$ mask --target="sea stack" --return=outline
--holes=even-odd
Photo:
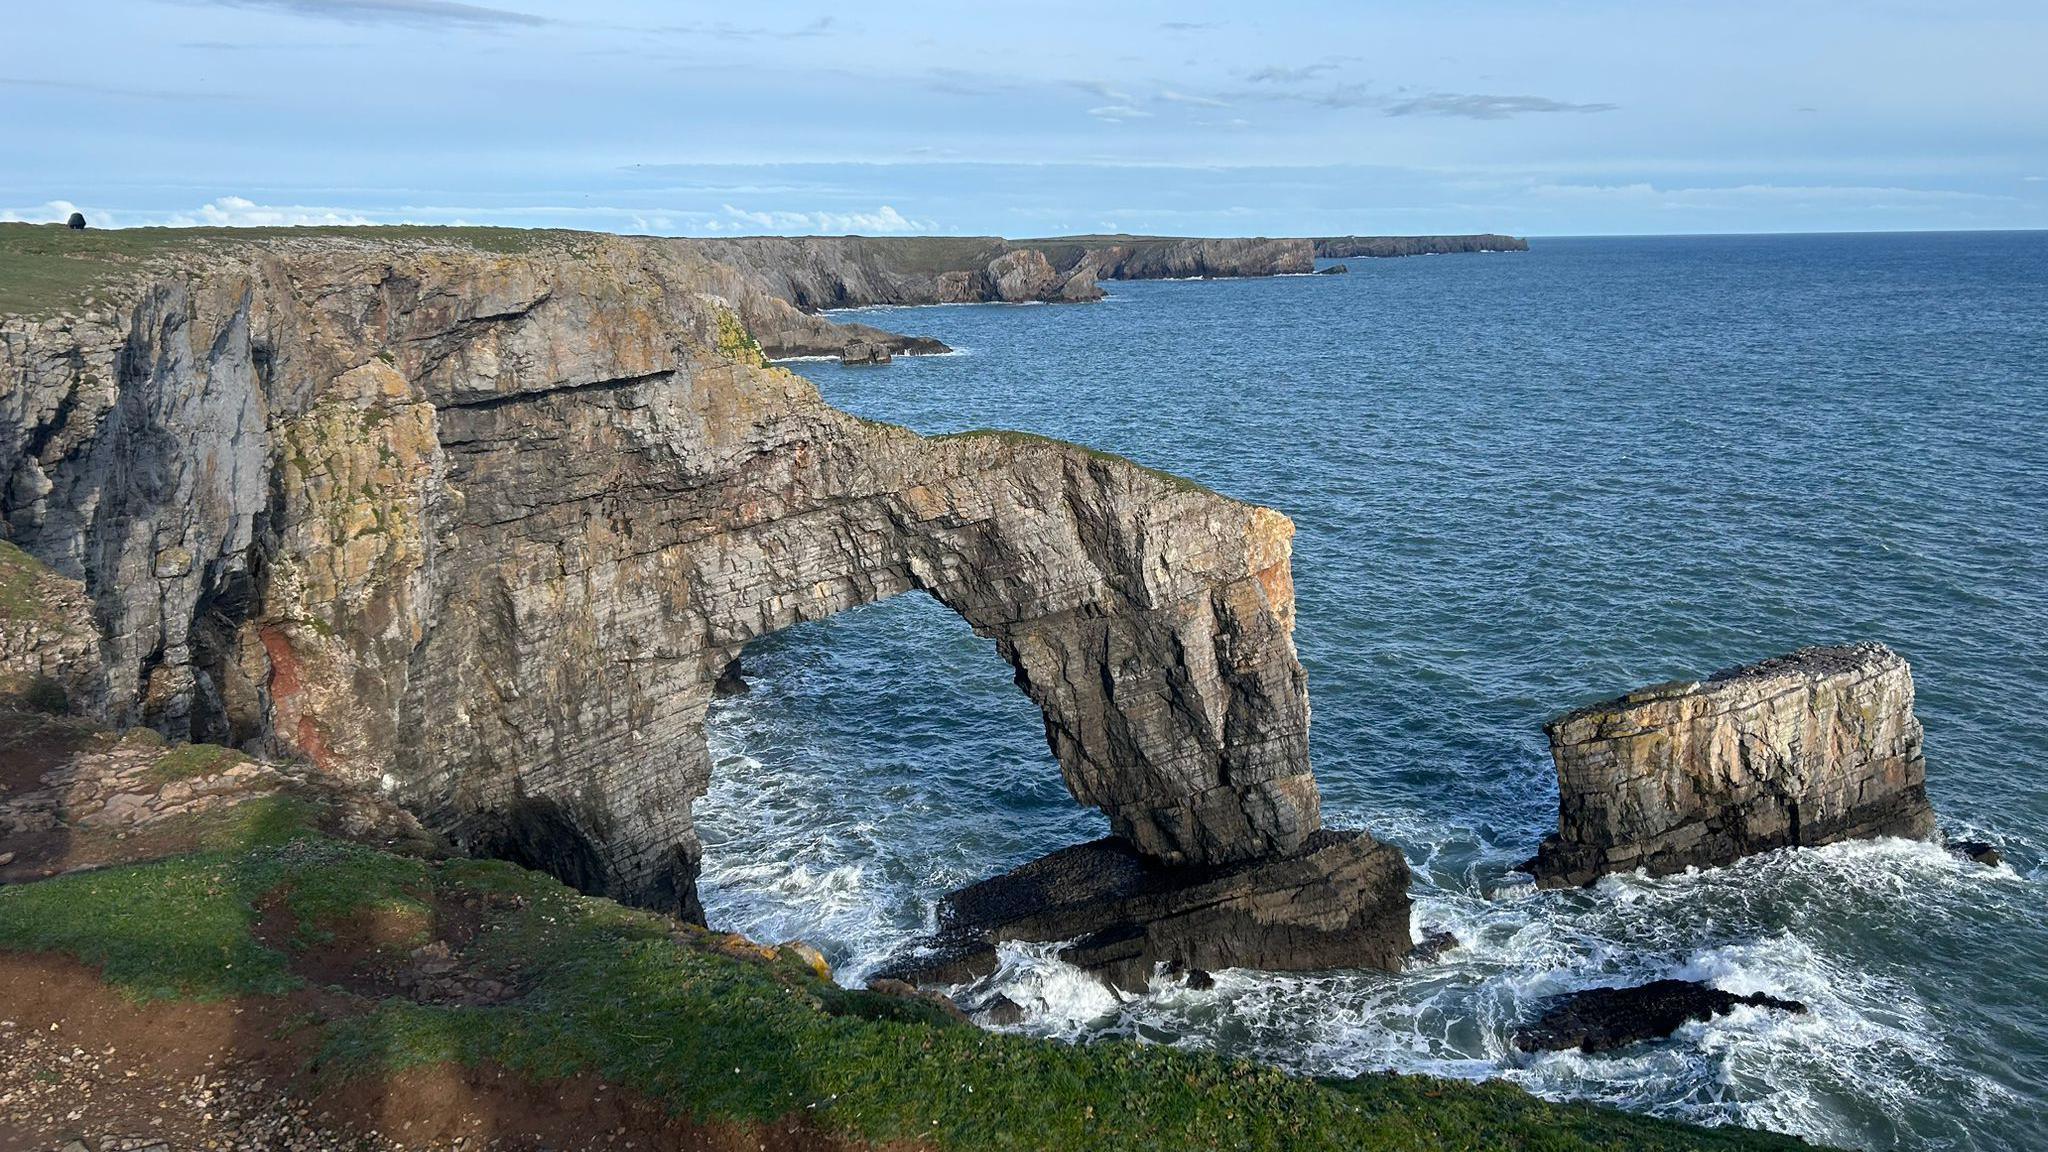
[[[1887,835],[1928,838],[1935,829],[1925,790],[1922,728],[1913,713],[1914,687],[1908,662],[1882,644],[1811,648],[1709,676],[1708,680],[1651,686],[1565,715],[1546,726],[1560,787],[1560,826],[1525,867],[1543,887],[1578,886],[1611,872],[1645,869],[1654,875],[1725,864],[1765,850]]]

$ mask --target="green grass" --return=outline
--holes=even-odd
[[[220,771],[246,761],[249,757],[239,752],[219,745],[202,744],[180,744],[167,751],[144,775],[144,780],[154,786],[199,777]]]
[[[0,539],[0,620],[28,620],[41,618],[48,612],[37,592],[37,583],[48,571],[45,566],[10,542]]]
[[[588,243],[593,235],[563,230],[398,225],[271,228],[153,228],[71,230],[59,224],[0,223],[0,314],[40,315],[94,303],[113,282],[144,269],[151,261],[182,251],[220,251],[288,238],[335,237],[367,241],[409,241],[509,254]]]
[[[931,436],[931,440],[939,441],[978,438],[992,439],[1013,446],[1050,445],[1078,451],[1093,459],[1128,465],[1168,485],[1177,491],[1194,492],[1215,496],[1215,491],[1194,480],[1142,464],[1120,455],[1079,444],[1033,433],[1007,429],[982,428]]]
[[[319,947],[319,925],[390,903],[425,911],[429,899],[470,901],[493,910],[473,947],[475,963],[511,974],[529,991],[517,1002],[485,1008],[432,1007],[396,999],[322,1025],[318,1071],[329,1078],[371,1075],[438,1062],[496,1063],[538,1079],[590,1073],[657,1098],[698,1118],[765,1123],[794,1114],[867,1140],[923,1141],[947,1149],[1291,1149],[1762,1150],[1798,1147],[1796,1141],[1739,1130],[1706,1131],[1584,1106],[1543,1103],[1513,1088],[1384,1075],[1326,1084],[1203,1053],[1118,1041],[1072,1047],[953,1024],[923,1005],[835,987],[788,954],[766,961],[727,954],[713,935],[569,890],[548,877],[503,863],[462,860],[431,863],[313,835],[303,812],[273,812],[201,855],[0,889],[0,947],[64,952],[101,967],[107,979],[141,996],[279,994],[297,984],[286,959],[251,935],[261,901],[284,898],[302,927],[296,947]]]

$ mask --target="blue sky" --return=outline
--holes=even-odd
[[[1520,2],[860,4],[391,0],[79,0],[10,8],[0,80],[0,219],[52,219],[80,206],[98,223],[466,222],[702,235],[809,232],[1050,234],[1110,230],[1209,235],[1506,231],[1529,235],[2048,226],[2048,5],[2040,0],[1777,0],[1771,3]]]

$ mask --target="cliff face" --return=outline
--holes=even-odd
[[[1587,884],[1604,873],[1645,868],[1655,875],[1720,865],[1756,852],[1885,834],[1925,838],[1935,830],[1925,791],[1921,726],[1913,714],[1914,685],[1905,659],[1879,644],[1846,648],[1812,648],[1698,681],[1649,688],[1568,714],[1546,726],[1560,783],[1560,831],[1546,840],[1530,866],[1542,887]]]
[[[1080,302],[1102,298],[1101,280],[1250,277],[1312,272],[1316,256],[1376,256],[1527,249],[1526,242],[1503,236],[1288,238],[1191,238],[1101,235],[1009,241],[996,237],[762,237],[662,240],[678,260],[690,261],[698,287],[734,302],[747,326],[771,357],[845,356],[855,348],[863,361],[882,353],[928,353],[946,350],[937,340],[892,334],[869,326],[828,324],[815,315],[818,310],[885,304]]]
[[[931,593],[991,638],[1043,715],[1067,784],[1149,859],[1215,865],[1295,852],[1319,825],[1317,789],[1308,768],[1305,678],[1293,650],[1287,518],[1074,446],[1007,434],[932,440],[832,410],[803,379],[772,367],[689,253],[662,242],[588,238],[578,250],[501,255],[430,245],[301,238],[251,244],[162,272],[84,317],[0,321],[0,508],[13,541],[86,589],[101,629],[96,705],[110,721],[309,759],[328,773],[381,789],[468,848],[542,867],[587,889],[693,912],[697,850],[689,808],[709,780],[702,721],[716,675],[755,636],[909,590]]]
[[[1314,255],[1319,258],[1343,259],[1486,252],[1517,252],[1529,250],[1527,241],[1518,237],[1496,234],[1438,236],[1350,236],[1317,238],[1313,242]]]
[[[1232,238],[1226,239],[1102,237],[1081,242],[1079,254],[1072,254],[1073,241],[1019,242],[1044,245],[1054,261],[1072,260],[1071,268],[1088,271],[1094,279],[1117,280],[1245,277],[1308,273],[1313,270],[1314,255],[1311,242],[1303,239]]]

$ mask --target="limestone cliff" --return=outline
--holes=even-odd
[[[99,624],[102,661],[93,704],[110,721],[310,760],[329,773],[381,789],[467,848],[540,866],[587,889],[692,912],[698,851],[689,808],[709,779],[703,720],[717,675],[753,637],[906,591],[931,593],[991,638],[1045,718],[1047,736],[1070,788],[1152,861],[1207,867],[1296,852],[1319,826],[1304,676],[1293,649],[1287,518],[1083,448],[1010,433],[930,439],[831,409],[804,379],[769,365],[728,301],[708,294],[696,254],[666,242],[582,236],[570,247],[501,254],[435,243],[303,237],[258,239],[164,264],[81,315],[0,320],[0,509],[13,542],[86,588]]]
[[[668,241],[702,261],[706,288],[735,302],[748,326],[771,356],[843,356],[855,344],[890,353],[942,351],[939,342],[853,326],[819,326],[816,310],[883,304],[1092,301],[1104,295],[1097,281],[1251,277],[1312,272],[1316,256],[1393,256],[1425,253],[1526,250],[1526,241],[1499,235],[1409,237],[1257,238],[1184,238],[1117,234],[1016,240],[993,237],[763,237]]]
[[[1438,236],[1349,236],[1316,238],[1313,243],[1315,257],[1341,259],[1486,252],[1519,252],[1528,250],[1528,241],[1517,237],[1497,234],[1473,234]]]
[[[1528,865],[1543,887],[1585,884],[1606,873],[1644,868],[1655,875],[1724,864],[1752,853],[1882,834],[1926,838],[1935,828],[1926,796],[1922,728],[1913,714],[1914,687],[1906,660],[1879,644],[1844,648],[1811,648],[1697,681],[1655,686],[1570,713],[1546,726],[1560,784],[1560,827]]]

